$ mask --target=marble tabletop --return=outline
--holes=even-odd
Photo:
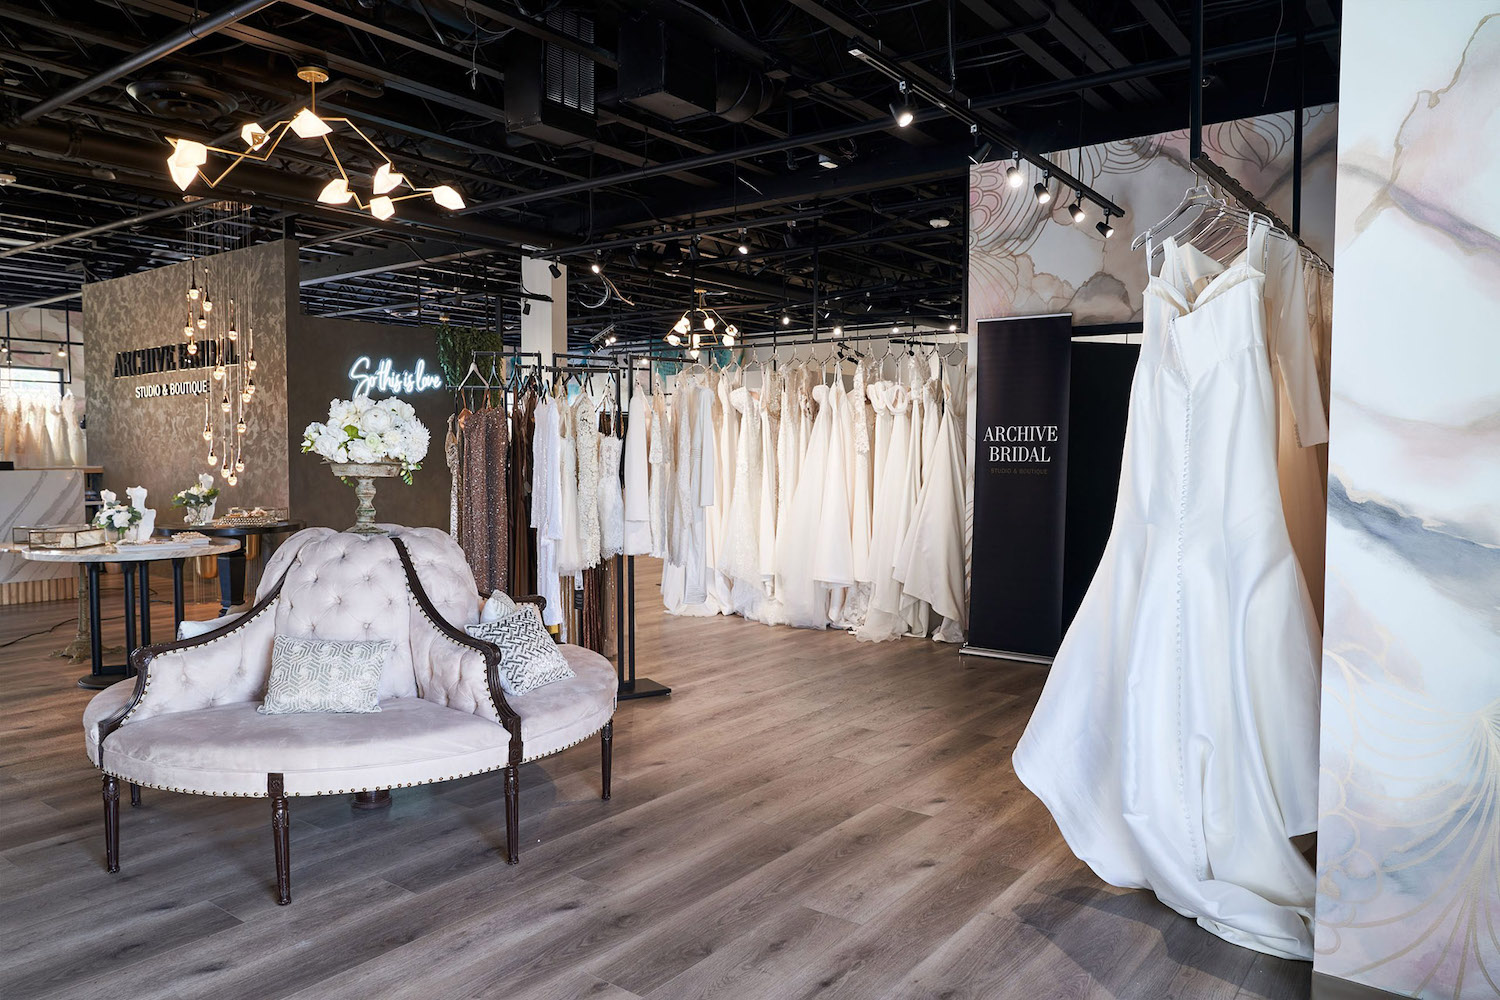
[[[215,556],[234,551],[241,546],[238,540],[216,539],[205,542],[185,543],[162,539],[153,539],[147,542],[131,543],[72,550],[33,550],[28,548],[20,550],[26,559],[33,561],[79,563],[142,562],[169,559]]]

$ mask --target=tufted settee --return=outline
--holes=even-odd
[[[107,688],[92,699],[83,717],[87,754],[103,775],[107,869],[118,872],[119,782],[186,793],[271,798],[279,903],[290,902],[289,797],[374,791],[441,781],[503,768],[508,861],[518,862],[518,766],[600,734],[604,798],[609,798],[612,728],[617,682],[613,667],[597,653],[572,645],[559,646],[576,676],[519,696],[506,696],[498,680],[499,649],[463,631],[479,618],[479,594],[460,547],[438,529],[387,526],[388,535],[362,535],[315,527],[293,535],[268,561],[256,602],[244,615],[200,637],[141,648],[131,659],[137,676]],[[256,711],[267,687],[273,641],[276,634],[333,639],[386,639],[394,643],[379,686],[380,713],[262,715]]]

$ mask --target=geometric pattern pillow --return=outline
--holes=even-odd
[[[502,688],[507,694],[524,695],[544,685],[575,676],[564,657],[542,623],[536,605],[528,605],[503,618],[468,626],[469,635],[498,645],[501,655],[499,677]]]
[[[266,698],[258,710],[262,714],[316,713],[360,713],[379,712],[378,689],[384,666],[394,643],[387,640],[330,640],[275,635]]]

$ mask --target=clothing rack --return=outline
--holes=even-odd
[[[637,676],[636,657],[636,608],[634,578],[634,556],[614,556],[616,587],[616,648],[617,698],[621,701],[670,695],[671,688],[651,679]],[[554,357],[585,359],[589,364],[551,364],[542,362],[540,352],[526,352],[537,361],[523,361],[521,365],[567,377],[576,376],[587,378],[598,375],[609,378],[613,384],[617,425],[623,420],[622,395],[622,367],[596,355],[561,353]]]

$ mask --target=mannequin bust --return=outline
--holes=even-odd
[[[141,520],[132,526],[128,534],[129,540],[138,542],[148,540],[153,536],[156,517],[156,511],[146,507],[147,490],[143,487],[136,486],[127,488],[126,492],[131,505],[142,512]]]

